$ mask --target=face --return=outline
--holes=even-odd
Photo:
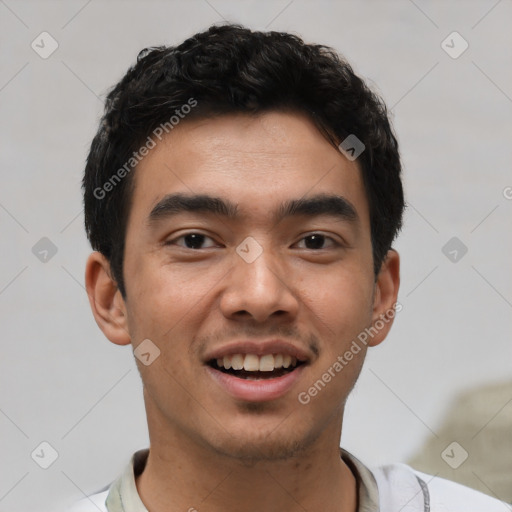
[[[106,335],[118,343],[132,343],[134,349],[144,340],[151,340],[149,354],[158,347],[160,354],[149,366],[137,361],[143,382],[149,428],[175,433],[223,455],[247,460],[285,458],[307,448],[329,431],[340,429],[344,403],[360,372],[367,346],[360,343],[360,350],[337,371],[335,363],[353,346],[353,340],[396,300],[397,275],[384,272],[376,283],[374,275],[368,204],[358,163],[349,161],[324,139],[307,117],[299,114],[271,112],[258,116],[228,115],[214,119],[181,122],[137,167],[131,209],[127,225],[123,272],[126,285],[126,299],[115,293],[129,337]],[[385,337],[389,325],[371,341],[375,344]],[[321,378],[325,384],[307,392]]]

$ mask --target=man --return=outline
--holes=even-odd
[[[339,447],[345,402],[359,375],[367,349],[385,340],[398,307],[399,255],[390,247],[400,228],[404,205],[398,147],[383,104],[331,48],[307,44],[291,34],[254,32],[237,25],[211,27],[176,47],[147,49],[107,97],[105,114],[91,146],[83,181],[86,231],[95,251],[87,261],[86,285],[94,317],[106,337],[115,344],[133,346],[143,385],[151,447],[135,453],[123,474],[107,488],[77,503],[76,511],[142,512],[377,511],[505,511],[505,504],[459,485],[416,472],[402,464],[371,470]]]

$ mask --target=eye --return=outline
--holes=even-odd
[[[187,233],[165,243],[165,245],[178,245],[185,248],[192,249],[199,249],[213,247],[216,245],[211,238],[201,233],[191,232],[192,233]],[[205,240],[209,240],[213,242],[212,244],[206,247],[202,246]],[[182,239],[184,244],[176,243]]]
[[[318,233],[314,233],[306,236],[302,238],[300,242],[305,241],[306,249],[311,249],[315,250],[324,249],[330,247],[324,247],[324,242],[328,240],[331,242],[331,247],[336,247],[340,245],[332,238],[322,234]]]

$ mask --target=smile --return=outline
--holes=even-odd
[[[233,354],[233,355],[209,361],[209,365],[222,372],[236,377],[242,379],[251,380],[270,379],[280,377],[289,373],[302,364],[304,362],[296,360],[297,358],[288,354],[267,354],[260,356],[253,354]]]
[[[307,363],[291,359],[287,368],[283,366],[288,363],[288,358],[280,362],[279,354],[259,357],[253,354],[245,354],[243,358],[243,369],[235,369],[231,366],[226,368],[230,363],[229,359],[224,364],[224,358],[218,361],[214,359],[204,366],[213,380],[225,393],[238,400],[254,402],[262,402],[274,400],[285,396],[297,382],[305,368],[307,368]],[[235,367],[239,367],[241,354],[235,354]],[[274,359],[271,370],[270,356]],[[229,358],[232,364],[233,355]],[[249,364],[246,370],[246,360]],[[264,370],[260,370],[261,366],[262,363]]]

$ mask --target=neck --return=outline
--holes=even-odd
[[[137,490],[146,508],[152,512],[198,511],[223,512],[230,510],[241,512],[258,512],[262,510],[269,512],[303,512],[307,510],[321,510],[325,512],[355,512],[357,505],[357,485],[353,474],[341,458],[339,447],[341,420],[328,426],[314,443],[296,455],[282,460],[261,460],[249,462],[227,456],[196,442],[182,432],[165,430],[150,424],[150,451],[144,471],[136,479]]]

